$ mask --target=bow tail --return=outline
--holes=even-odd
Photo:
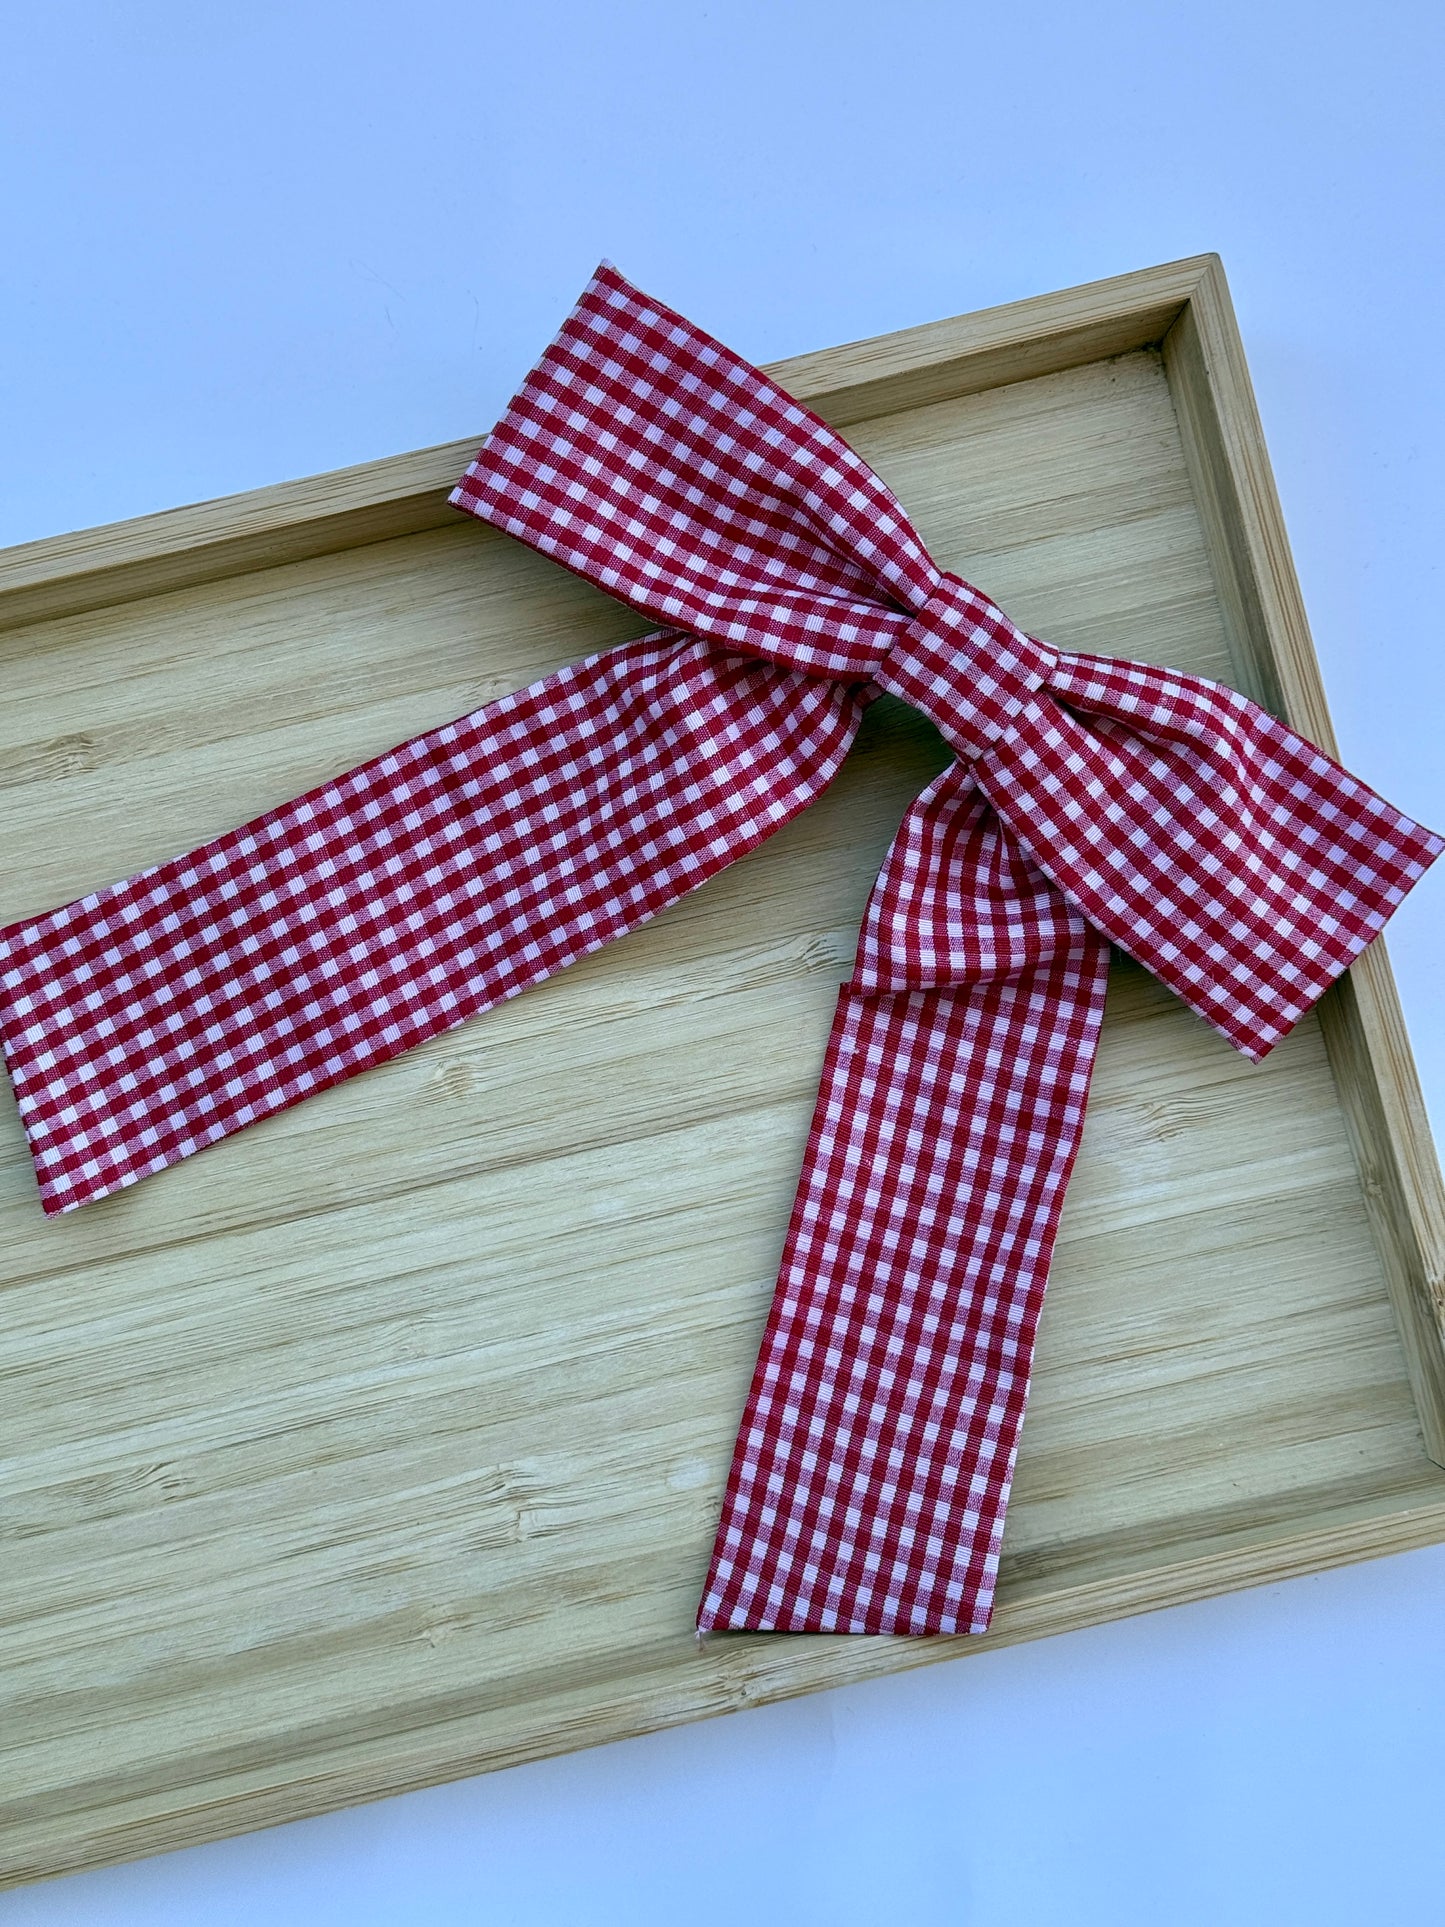
[[[1065,1187],[1078,1145],[1107,981],[1108,947],[1014,844],[962,765],[955,765],[913,805],[873,891],[853,981],[842,988],[777,1285],[737,1442],[698,1623],[700,1629],[928,1634],[984,1631],[989,1621],[1003,1525],[1036,1330]]]
[[[865,704],[859,692],[666,632],[589,659],[419,738],[190,853],[56,911],[0,930],[0,1035],[48,1214],[66,1211],[128,1185],[247,1125],[449,1029],[636,926],[756,845],[813,800],[843,762]]]
[[[1226,687],[1136,664],[1067,656],[974,759],[953,764],[910,810],[869,901],[854,978],[841,995],[777,1287],[738,1440],[698,1623],[701,1629],[918,1633],[986,1630],[1036,1328],[1065,1186],[1076,1154],[1105,995],[1110,939],[1135,956],[1250,1057],[1262,1057],[1372,938],[1445,841],[1411,821],[1295,733]]]
[[[1445,840],[1403,814],[1320,750],[1239,693],[1212,682],[1128,661],[1062,655],[1048,685],[975,764],[975,778],[1024,850],[1092,924],[1152,972],[1250,1059],[1262,1059],[1374,938],[1413,884],[1445,848]]]

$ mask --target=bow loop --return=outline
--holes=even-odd
[[[1010,727],[1047,680],[1058,661],[1058,651],[1024,634],[994,603],[956,575],[944,573],[935,590],[882,661],[874,679],[880,687],[926,714],[957,753],[969,759],[979,756]]]
[[[1013,730],[973,766],[976,782],[1020,846],[1096,928],[1143,965],[1250,1059],[1261,1060],[1363,949],[1443,845],[1314,746],[1239,693],[1217,683],[1153,666],[1092,655],[1062,653],[1049,679],[1048,697],[1027,707]]]

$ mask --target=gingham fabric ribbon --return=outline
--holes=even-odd
[[[1196,677],[1052,648],[1024,634],[985,596],[932,563],[895,498],[835,433],[749,365],[604,266],[460,482],[453,503],[531,544],[667,627],[572,667],[404,746],[209,845],[0,935],[0,1033],[48,1212],[104,1196],[255,1120],[465,1020],[641,922],[758,843],[814,799],[839,768],[867,703],[886,689],[932,718],[958,757],[909,809],[867,906],[854,974],[841,990],[779,1280],[742,1423],[698,1621],[701,1628],[927,1633],[985,1629],[1049,1255],[1083,1117],[1112,940],[1139,960],[1250,1058],[1261,1058],[1371,939],[1444,844],[1241,695]]]

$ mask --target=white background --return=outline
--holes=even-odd
[[[1001,6],[636,0],[418,9],[363,0],[110,5],[8,11],[0,43],[0,541],[16,542],[482,431],[540,350],[600,255],[758,362],[1216,248],[1231,280],[1346,761],[1403,808],[1445,827],[1442,724],[1442,11],[1437,5],[1014,1]],[[1155,1927],[1445,1921],[1445,1553],[1437,1549],[1075,1634],[1,1897],[4,1927],[268,1923],[599,1923]],[[1437,1132],[1445,1137],[1445,875],[1433,874],[1397,916],[1390,942]]]

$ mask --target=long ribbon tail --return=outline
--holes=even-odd
[[[880,877],[865,924],[855,979],[841,993],[779,1277],[734,1454],[698,1622],[699,1629],[923,1634],[985,1631],[989,1620],[1005,1513],[1038,1321],[1065,1186],[1077,1151],[1107,982],[1108,945],[1009,841],[958,765],[915,804]]]
[[[190,853],[55,911],[0,930],[0,1036],[48,1214],[61,1213],[126,1186],[263,1117],[449,1029],[636,926],[752,848],[807,805],[835,774],[856,731],[867,693],[667,632],[606,652],[414,740]]]

